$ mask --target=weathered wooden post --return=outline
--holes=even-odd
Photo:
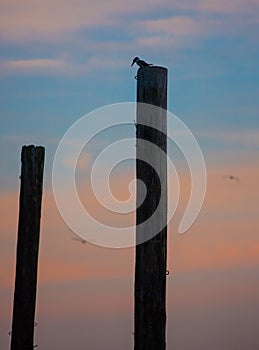
[[[36,147],[32,145],[22,147],[21,162],[22,162],[21,173],[20,202],[17,246],[16,263],[16,273],[13,312],[11,346],[11,350],[33,350],[35,306],[36,301],[37,279],[38,255],[40,224],[42,191],[44,160],[45,151],[44,147]]]
[[[166,269],[167,247],[167,161],[166,157],[167,147],[167,117],[166,113],[167,105],[167,69],[162,67],[153,66],[149,67],[139,68],[137,76],[137,102],[157,106],[163,108],[146,108],[138,104],[137,109],[137,158],[136,163],[137,179],[141,180],[145,183],[147,190],[146,198],[137,210],[136,221],[137,225],[143,223],[155,210],[159,210],[158,219],[163,229],[152,238],[141,244],[136,244],[135,281],[135,331],[134,335],[135,345],[135,350],[165,350],[166,346]],[[136,228],[136,243],[138,243],[140,237],[148,237],[150,232],[153,228],[148,223],[140,228]],[[141,140],[149,141],[159,147],[165,153],[161,155],[161,151],[150,151]],[[141,191],[137,185],[137,203],[140,203]],[[149,165],[154,163],[159,171],[160,175]],[[152,127],[146,125],[146,121],[152,119]],[[161,205],[158,207],[159,200]],[[144,158],[147,161],[140,160]]]

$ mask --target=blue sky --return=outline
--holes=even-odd
[[[5,308],[0,326],[3,338],[0,348],[7,348],[12,303],[13,283],[17,213],[17,199],[19,194],[20,152],[24,143],[46,146],[45,184],[46,194],[43,217],[42,268],[40,279],[38,315],[41,324],[37,331],[39,345],[49,349],[70,349],[71,345],[66,337],[66,329],[74,341],[78,341],[78,349],[85,348],[85,334],[73,325],[78,321],[88,323],[91,349],[103,349],[104,344],[114,349],[130,348],[132,341],[132,280],[133,250],[116,252],[90,246],[71,245],[71,233],[60,219],[51,194],[51,175],[54,153],[61,138],[70,126],[86,113],[109,104],[136,101],[136,66],[130,67],[133,57],[138,56],[153,64],[167,67],[169,76],[168,89],[168,109],[184,121],[197,138],[205,157],[208,173],[208,194],[200,220],[193,228],[193,233],[182,238],[174,237],[169,256],[169,267],[178,273],[178,280],[169,280],[169,295],[174,295],[168,302],[169,336],[169,350],[174,346],[174,350],[235,349],[238,341],[242,350],[258,348],[257,331],[258,318],[253,311],[258,309],[258,254],[259,250],[258,231],[258,198],[259,104],[259,75],[258,58],[259,0],[185,0],[181,2],[164,0],[122,1],[114,0],[108,1],[58,0],[41,2],[37,0],[2,0],[0,6],[0,164],[1,170],[0,187],[1,205],[6,221],[1,227],[1,251],[6,268],[3,288]],[[239,187],[222,181],[223,174],[233,172],[242,178]],[[98,327],[107,328],[102,339],[98,335]],[[81,308],[85,296],[89,291],[89,301]],[[125,133],[134,135],[133,125]],[[68,270],[67,275],[62,273],[63,265]],[[215,290],[215,281],[223,288]],[[92,318],[92,323],[85,317],[88,313]],[[194,331],[188,319],[195,323]],[[108,287],[111,280],[115,288]],[[170,328],[179,330],[176,335]],[[92,305],[99,305],[97,312]],[[47,322],[52,316],[51,327]],[[188,293],[194,289],[194,297]],[[85,264],[90,267],[85,273]],[[235,331],[239,327],[243,333]]]
[[[0,89],[1,108],[0,112],[2,137],[20,138],[20,142],[32,142],[47,145],[50,139],[59,139],[71,124],[84,114],[96,108],[113,103],[135,101],[135,82],[134,77],[136,69],[129,66],[133,57],[138,55],[155,64],[166,66],[169,71],[169,85],[168,106],[170,110],[181,118],[194,132],[210,132],[215,135],[222,133],[245,133],[249,139],[249,133],[258,129],[257,113],[258,109],[258,40],[257,36],[258,24],[258,4],[255,0],[226,2],[220,1],[185,1],[181,3],[170,3],[166,1],[123,2],[113,1],[106,3],[98,1],[91,5],[87,2],[77,1],[72,4],[64,0],[52,3],[29,1],[2,2],[1,20]],[[206,146],[207,140],[199,140]]]

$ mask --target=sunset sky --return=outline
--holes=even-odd
[[[183,235],[178,234],[178,226],[184,212],[190,193],[190,174],[181,154],[173,144],[169,148],[170,156],[174,159],[180,182],[180,201],[174,217],[168,227],[168,269],[170,273],[167,280],[167,350],[251,350],[259,348],[258,328],[259,320],[259,210],[258,202],[259,153],[259,73],[258,58],[259,0],[184,0],[180,2],[166,0],[120,1],[116,0],[76,1],[0,0],[0,118],[1,122],[0,135],[0,208],[1,212],[0,239],[1,276],[0,281],[0,349],[9,349],[14,285],[19,194],[20,154],[22,145],[45,145],[46,153],[40,247],[35,339],[39,349],[57,350],[76,350],[133,349],[134,248],[111,249],[72,240],[75,236],[62,219],[54,200],[51,179],[54,155],[61,138],[72,124],[85,114],[109,104],[136,101],[136,66],[130,67],[133,57],[138,56],[148,61],[168,68],[168,110],[178,116],[190,129],[198,141],[206,161],[208,181],[204,205],[194,225]],[[77,165],[78,187],[85,205],[91,207],[96,217],[103,215],[86,189],[92,163],[99,151],[110,142],[123,137],[134,137],[135,130],[133,121],[126,129],[115,129],[110,134],[101,133],[84,153]],[[128,183],[134,173],[134,161],[115,171],[113,182],[114,195],[123,200],[129,196]],[[223,177],[228,173],[239,177],[240,183]],[[104,219],[112,224],[112,218],[105,214]],[[127,220],[132,223],[133,215]]]

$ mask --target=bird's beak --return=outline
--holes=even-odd
[[[132,66],[133,66],[135,62],[133,61],[131,65]]]

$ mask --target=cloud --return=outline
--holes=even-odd
[[[0,29],[2,38],[9,40],[33,40],[38,39],[43,40],[48,39],[52,41],[59,40],[63,41],[72,33],[84,28],[93,28],[109,26],[114,26],[125,22],[120,16],[146,12],[148,4],[150,9],[158,7],[161,1],[150,1],[143,3],[133,0],[129,2],[123,2],[116,0],[105,1],[99,0],[90,3],[82,0],[77,0],[72,3],[67,0],[57,0],[54,2],[47,1],[43,2],[36,2],[31,0],[23,1],[14,0],[10,3],[5,0],[2,4],[2,9],[0,15]]]
[[[153,20],[146,20],[136,23],[137,32],[142,34],[136,39],[137,44],[141,47],[152,48],[154,49],[161,48],[169,50],[180,49],[188,47],[193,47],[197,41],[204,37],[209,35],[208,31],[204,30],[205,24],[207,28],[209,23],[204,23],[204,21],[201,21],[194,17],[192,18],[188,16],[174,16],[166,18]]]
[[[109,70],[111,79],[115,79],[114,71],[118,72],[121,67],[125,67],[125,57],[135,51],[143,55],[151,52],[155,56],[158,50],[164,50],[164,56],[172,57],[172,51],[181,51],[185,49],[196,49],[205,40],[216,37],[225,38],[246,37],[252,40],[254,28],[258,23],[257,19],[247,15],[252,13],[256,6],[255,1],[251,0],[245,5],[243,1],[224,3],[220,0],[215,3],[201,0],[194,3],[188,1],[183,4],[170,4],[165,1],[125,2],[114,0],[107,2],[99,0],[91,4],[78,0],[72,3],[66,0],[58,0],[53,3],[46,2],[22,1],[14,0],[10,3],[4,2],[0,14],[0,37],[3,42],[10,42],[19,47],[23,45],[29,52],[26,59],[1,61],[0,66],[2,76],[21,73],[61,74],[66,75],[99,73]],[[35,53],[29,56],[39,44],[45,45],[47,54],[51,46],[51,54],[35,58]],[[159,15],[154,16],[159,9]]]
[[[176,16],[160,19],[143,21],[136,23],[136,27],[141,35],[136,40],[139,45],[143,45],[147,47],[153,46],[154,48],[161,47],[169,49],[189,48],[195,46],[204,40],[222,36],[225,39],[229,37],[234,38],[238,36],[246,36],[248,30],[258,22],[250,19],[251,18],[244,18],[239,21],[236,17],[226,18],[226,17],[202,16],[196,13],[186,15]]]
[[[6,75],[8,73],[16,74],[18,72],[28,73],[29,72],[35,72],[39,73],[53,72],[64,71],[66,68],[68,64],[64,60],[54,59],[47,59],[41,58],[39,59],[34,59],[14,60],[4,61],[0,62],[0,68],[2,72],[2,75]]]
[[[92,159],[92,155],[91,154],[86,152],[82,152],[76,163],[76,168],[74,162],[74,158],[71,156],[70,158],[69,156],[62,161],[62,165],[63,164],[70,168],[74,168],[75,166],[75,170],[86,170],[88,167]]]
[[[174,268],[178,271],[193,271],[226,269],[259,264],[258,255],[259,248],[258,233],[258,211],[257,206],[258,192],[257,188],[258,170],[254,163],[244,167],[240,166],[233,169],[234,173],[240,177],[240,184],[224,181],[223,175],[230,170],[220,167],[208,170],[208,185],[205,202],[199,217],[193,226],[183,235],[169,236],[173,243],[174,259]],[[94,246],[86,244],[84,245],[71,239],[74,235],[65,224],[56,206],[53,195],[52,190],[44,189],[42,204],[42,213],[40,255],[40,284],[46,284],[84,280],[95,280],[96,276],[104,278],[119,278],[125,273],[130,276],[131,266],[132,250],[117,250],[115,256],[106,262],[105,269],[102,268],[103,262],[99,260],[99,252],[104,260],[112,254],[113,250],[103,249]],[[6,267],[3,282],[4,287],[10,287],[13,283],[11,270],[14,269],[15,246],[18,218],[18,203],[19,193],[13,192],[0,192],[0,209],[3,215],[0,225],[1,236],[0,241],[1,255]],[[104,210],[96,200],[88,187],[86,180],[78,189],[82,202],[88,211],[98,220],[115,226],[132,224],[135,216],[116,215]],[[175,231],[181,217],[190,193],[190,179],[187,173],[180,173],[181,188],[180,197],[180,205],[173,220],[169,225],[169,231]],[[129,198],[129,191],[127,178],[131,179],[131,174],[124,171],[121,175],[117,174],[114,180],[115,188],[114,195],[121,200]],[[85,258],[89,259],[92,269],[85,269]],[[117,265],[118,258],[122,260],[128,257],[127,263]],[[64,193],[65,200],[69,200]],[[169,200],[173,199],[169,195]]]
[[[31,0],[23,1],[13,0],[11,3],[4,0],[1,5],[0,20],[0,30],[2,39],[10,41],[27,41],[36,40],[54,42],[58,41],[63,42],[73,38],[75,32],[79,32],[83,29],[97,28],[99,29],[107,27],[114,28],[121,26],[130,25],[127,33],[133,32],[131,28],[135,28],[139,17],[152,18],[155,13],[159,10],[162,18],[164,18],[172,13],[185,13],[183,18],[176,17],[175,19],[162,19],[155,21],[149,21],[148,27],[153,22],[153,28],[157,26],[171,32],[173,31],[166,25],[171,23],[171,28],[175,29],[177,33],[181,32],[190,35],[194,34],[203,22],[208,19],[204,18],[204,14],[209,15],[218,14],[241,15],[253,15],[258,8],[258,4],[256,0],[232,0],[228,2],[221,0],[213,1],[209,0],[187,1],[183,3],[171,4],[166,1],[149,1],[141,2],[134,0],[128,2],[115,0],[108,1],[98,0],[92,3],[86,2],[82,0],[77,0],[72,3],[67,0],[57,0],[54,2],[47,1],[43,2],[36,2]],[[136,32],[137,37],[139,37],[140,32]]]
[[[223,142],[229,145],[237,146],[238,147],[255,148],[259,148],[259,130],[246,130],[238,131],[240,130],[232,131],[219,131],[221,130],[210,132],[212,131],[200,131],[202,130],[195,132],[195,134],[199,137],[211,140],[213,139],[222,143]]]
[[[218,270],[219,271],[243,268],[251,266],[258,266],[259,262],[258,254],[259,248],[259,242],[254,242],[244,239],[235,240],[233,233],[233,225],[231,230],[228,235],[231,236],[231,240],[224,240],[221,234],[220,239],[215,237],[216,232],[212,231],[208,231],[208,237],[202,241],[196,237],[192,239],[188,240],[189,248],[187,248],[185,244],[179,240],[175,241],[174,250],[175,254],[174,259],[174,264],[175,270],[179,272],[206,271]],[[224,232],[225,236],[228,233]]]
[[[218,164],[208,170],[208,181],[205,199],[201,212],[193,226],[183,235],[177,235],[169,236],[173,249],[173,265],[175,270],[179,272],[206,271],[219,271],[244,268],[255,267],[259,265],[258,251],[259,247],[258,232],[259,228],[258,217],[257,199],[259,195],[259,191],[257,187],[257,181],[259,174],[258,167],[252,163],[244,165],[239,163],[232,167],[230,163],[225,167]],[[169,226],[169,231],[176,232],[179,221],[183,214],[189,193],[186,189],[188,183],[185,172],[180,177],[181,182],[180,205],[173,220]],[[233,182],[223,179],[225,173],[232,173],[240,177],[240,183]]]
[[[14,75],[18,73],[27,74],[60,74],[64,75],[79,74],[85,73],[86,74],[90,74],[94,71],[95,72],[98,70],[99,73],[104,70],[108,69],[111,71],[119,69],[117,68],[125,65],[125,62],[121,60],[117,60],[109,59],[103,61],[100,57],[91,57],[83,62],[79,62],[71,59],[71,60],[59,58],[56,59],[46,58],[15,60],[0,61],[0,76],[4,76]]]
[[[2,38],[9,40],[30,40],[41,39],[60,40],[65,39],[64,35],[68,34],[81,28],[100,25],[104,25],[109,23],[109,16],[105,15],[105,11],[98,11],[98,1],[92,6],[79,0],[75,1],[73,4],[68,1],[62,1],[58,0],[52,3],[48,2],[37,2],[29,0],[25,2],[13,1],[9,4],[2,5],[2,9],[0,17],[0,26]],[[107,8],[104,3],[102,9]]]
[[[196,47],[204,40],[215,38],[222,38],[223,40],[244,37],[251,41],[254,36],[254,28],[258,26],[259,22],[256,15],[259,9],[259,3],[255,0],[251,0],[247,2],[243,0],[225,2],[222,0],[214,1],[208,0],[199,0],[197,1],[189,1],[171,6],[169,4],[167,10],[168,14],[154,19],[144,19],[137,21],[134,26],[136,35],[136,41],[138,45],[146,47],[147,49],[152,47],[155,49],[160,48],[170,50]]]
[[[206,201],[200,217],[189,231],[184,235],[172,234],[172,226],[178,223],[173,222],[168,229],[168,263],[167,267],[170,271],[167,281],[168,285],[168,309],[169,321],[176,314],[174,323],[181,328],[191,320],[197,320],[197,309],[202,320],[207,317],[211,322],[211,329],[215,330],[215,323],[226,319],[230,305],[233,307],[231,315],[242,320],[242,310],[249,312],[256,304],[258,297],[258,286],[257,279],[259,262],[258,219],[258,170],[253,163],[243,169],[241,164],[233,170],[242,178],[240,184],[226,182],[221,178],[226,169],[219,167],[208,172],[209,181]],[[48,349],[53,343],[45,335],[51,333],[52,328],[56,330],[55,326],[60,327],[61,333],[55,331],[57,346],[64,343],[62,320],[70,320],[69,337],[77,330],[82,334],[80,325],[89,330],[85,325],[99,319],[94,328],[99,330],[101,320],[107,317],[109,326],[114,322],[114,317],[124,314],[130,318],[132,314],[134,271],[134,249],[106,249],[72,240],[73,234],[66,226],[61,217],[55,204],[52,191],[44,190],[40,244],[37,305],[36,319],[40,321],[38,332],[42,332],[40,343],[45,339]],[[1,292],[4,298],[2,323],[8,337],[13,296],[18,205],[18,192],[0,192],[0,208],[3,218],[0,223],[0,255],[4,273],[1,279]],[[121,177],[117,176],[116,182],[118,193],[128,193],[128,187],[124,185],[125,172]],[[83,197],[98,215],[99,210],[86,190]],[[180,175],[185,196],[188,197],[188,178],[185,173]],[[131,336],[129,325],[122,329]],[[54,322],[48,330],[45,326],[49,324],[49,318]],[[79,344],[85,344],[85,338],[80,341],[76,338]],[[197,326],[197,335],[201,331],[201,327]],[[116,339],[117,326],[113,332]],[[218,219],[219,211],[223,216]]]
[[[155,33],[160,32],[161,34],[166,33],[171,35],[180,36],[184,36],[192,34],[192,35],[199,34],[201,33],[202,29],[200,22],[199,22],[194,19],[186,17],[180,16],[175,16],[165,19],[154,20],[146,21],[144,22],[143,26],[148,32],[152,34],[152,32]]]
[[[255,15],[255,11],[259,9],[259,5],[257,0],[232,0],[227,2],[223,0],[199,0],[197,5],[197,9],[208,13],[214,13],[232,15]]]

